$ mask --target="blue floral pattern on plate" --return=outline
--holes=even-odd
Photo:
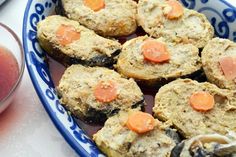
[[[99,150],[94,143],[83,131],[76,123],[69,113],[65,109],[59,102],[47,65],[45,62],[45,54],[40,47],[36,37],[36,26],[39,21],[44,19],[48,15],[54,14],[55,7],[58,0],[29,0],[25,11],[23,25],[23,42],[24,48],[26,55],[26,61],[28,70],[32,81],[38,95],[44,107],[57,128],[67,141],[72,147],[80,156],[87,157],[100,157],[104,156]],[[235,22],[236,16],[236,11],[235,7],[231,5],[228,1],[224,0],[181,0],[184,6],[198,11],[205,14],[211,22],[215,29],[216,35],[220,37],[232,39],[232,40],[236,41],[236,26]]]
[[[58,129],[67,141],[75,150],[78,154],[84,157],[101,157],[103,156],[92,140],[90,139],[76,123],[69,113],[68,113],[60,103],[55,90],[47,65],[44,61],[45,57],[45,53],[43,51],[40,47],[38,41],[36,37],[36,26],[39,21],[44,19],[47,16],[53,14],[56,6],[57,0],[49,0],[41,1],[29,0],[27,6],[24,17],[23,35],[24,51],[25,49],[28,70],[33,83],[38,95],[50,117]]]
[[[234,41],[236,41],[236,22],[235,24],[236,16],[236,8],[229,2],[231,1],[232,2],[234,0],[181,0],[182,3],[185,7],[196,10],[201,13],[205,14],[208,18],[208,19],[214,27],[215,31],[215,35],[222,38],[228,38]]]

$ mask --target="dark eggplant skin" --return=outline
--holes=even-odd
[[[143,95],[142,97],[143,98],[139,101],[133,104],[131,107],[133,109],[140,107],[141,107],[141,110],[144,110],[145,103],[145,99]]]
[[[216,155],[214,152],[208,152],[202,148],[200,147],[198,147],[193,150],[189,150],[190,153],[192,157],[232,157],[232,155],[228,155],[220,156]]]
[[[66,16],[66,12],[63,6],[63,4],[61,0],[58,0],[58,3],[55,9],[55,11],[57,15]]]
[[[107,55],[102,55],[94,57],[89,60],[83,60],[79,58],[74,58],[70,57],[69,62],[69,64],[80,64],[88,66],[101,66],[110,67],[114,65],[112,64],[115,64],[117,60],[117,56],[120,54],[121,50],[120,49],[116,50],[116,51],[112,53],[111,57],[105,56]]]
[[[204,148],[200,147],[197,147],[192,150],[190,149],[188,150],[191,156],[187,156],[190,157],[232,157],[232,155],[228,154],[230,155],[219,156],[217,155],[213,152],[207,152]],[[185,141],[182,141],[182,142],[178,144],[172,149],[170,157],[180,157],[180,156],[185,145]]]
[[[230,155],[226,155],[220,156],[217,155],[213,152],[208,152],[201,147],[198,147],[193,150],[189,150],[189,151],[192,156],[193,157],[232,157],[232,155],[228,154]]]
[[[71,107],[65,104],[64,103],[65,108],[71,112],[73,116],[82,120],[88,123],[93,124],[102,124],[110,117],[116,114],[121,110],[117,108],[114,108],[108,104],[107,103],[106,108],[99,110],[96,109],[91,107],[87,109],[87,112],[85,113],[81,113],[81,112],[77,110],[73,110],[73,108],[69,108]],[[140,107],[143,110],[145,104],[144,95],[143,98],[139,101],[135,103],[131,106],[132,109]]]
[[[166,135],[173,139],[177,145],[178,144],[181,142],[181,139],[178,133],[176,133],[178,132],[173,129],[169,128],[168,127],[165,131]]]
[[[171,157],[179,157],[185,145],[185,144],[186,143],[182,142],[178,144],[172,149],[170,156]]]
[[[117,61],[118,55],[120,54],[121,50],[119,49],[115,50],[111,55],[112,56],[102,55],[96,56],[88,60],[84,60],[78,56],[76,57],[71,57],[65,54],[59,49],[49,42],[45,41],[42,39],[40,40],[38,40],[41,47],[44,49],[45,53],[62,64],[67,67],[73,64],[81,64],[87,66],[91,66],[112,67]]]
[[[198,147],[196,148],[192,151],[193,150],[189,150],[192,157],[204,157],[208,156],[211,157],[215,157],[211,155],[214,155],[207,152],[203,149],[200,147]]]
[[[169,78],[167,79],[163,78],[159,78],[161,79],[145,80],[136,80],[137,83],[141,86],[147,88],[151,88],[155,87],[156,88],[160,88],[164,85],[168,83],[177,79],[178,78]],[[199,81],[200,82],[205,82],[207,80],[204,73],[203,74],[203,69],[200,69],[190,74],[179,77],[182,79],[188,78]]]

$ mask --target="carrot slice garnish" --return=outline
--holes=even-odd
[[[117,84],[112,81],[100,81],[95,88],[94,93],[95,98],[99,101],[102,102],[110,102],[117,98],[118,94],[117,89]]]
[[[143,45],[142,44],[141,50],[145,59],[152,62],[159,63],[166,61],[168,61],[170,58],[170,56],[167,50],[166,45],[160,42],[153,40],[146,40]]]
[[[184,12],[184,9],[182,5],[176,0],[168,0],[167,3],[171,8],[171,10],[166,14],[168,15],[166,15],[168,19],[174,19],[178,18],[182,16]]]
[[[104,8],[105,7],[105,3],[104,0],[84,0],[84,2],[85,6],[89,7],[91,9],[96,12],[97,11],[98,11]]]
[[[80,33],[76,31],[74,27],[69,25],[65,25],[63,24],[57,29],[56,34],[56,36],[59,43],[64,46],[69,44],[75,41],[80,39]]]
[[[212,95],[207,92],[201,91],[200,92],[196,92],[191,95],[190,100],[190,104],[192,107],[194,109],[198,111],[207,111],[211,110],[214,106],[215,103],[214,98]]]
[[[131,130],[135,132],[140,134],[145,133],[154,129],[155,123],[155,119],[150,114],[139,111],[138,111],[136,112],[135,112],[129,116],[127,122],[126,121],[126,126]]]
[[[227,78],[225,79],[232,80],[236,78],[236,58],[235,58],[228,56],[226,57],[224,57],[219,60],[220,66],[223,72],[225,77]]]

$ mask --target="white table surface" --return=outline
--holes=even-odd
[[[75,157],[77,156],[73,149],[66,143],[64,139],[56,129],[50,119],[46,112],[42,106],[30,80],[27,69],[26,67],[24,74],[23,79],[18,92],[15,99],[12,103],[7,110],[0,114],[0,157]],[[4,23],[13,29],[21,39],[22,37],[22,26],[24,11],[26,6],[27,0],[7,0],[7,3],[0,7],[0,22]]]

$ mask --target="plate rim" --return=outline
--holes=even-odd
[[[49,102],[42,96],[46,94],[40,91],[40,84],[37,82],[34,70],[30,68],[30,65],[28,56],[30,52],[29,51],[27,42],[28,38],[27,26],[29,21],[29,13],[31,5],[33,1],[34,0],[28,0],[24,13],[23,21],[22,34],[23,48],[26,55],[25,56],[26,65],[28,70],[29,75],[33,84],[35,90],[41,102],[41,103],[49,116],[54,125],[63,137],[67,142],[74,150],[77,154],[86,157],[93,156],[87,152],[86,149],[81,146],[71,134],[61,121],[52,113],[50,107],[48,106],[49,104]],[[228,1],[224,0],[218,0],[218,1],[223,3],[229,7],[235,9],[236,9],[236,7],[229,3]],[[97,156],[96,151],[93,150],[94,155]],[[48,1],[46,0],[42,0],[41,3]],[[101,151],[97,151],[98,155],[100,152]],[[51,81],[51,75],[49,75]],[[79,125],[77,124],[75,125],[79,127]],[[184,0],[183,0],[181,1],[186,1]]]
[[[54,125],[62,136],[66,141],[78,155],[80,155],[84,157],[90,157],[91,155],[80,145],[66,128],[62,122],[51,112],[49,106],[48,107],[49,102],[42,96],[45,94],[40,91],[40,84],[37,82],[34,70],[31,69],[28,57],[29,53],[30,53],[29,50],[27,42],[28,39],[27,24],[28,21],[30,8],[33,1],[34,0],[28,0],[27,4],[25,8],[23,19],[22,35],[23,47],[25,54],[25,58],[26,64],[30,78],[38,97],[39,97],[40,101],[50,118]],[[99,150],[92,151],[93,155],[101,155]],[[80,128],[78,124],[76,122],[76,125]],[[49,75],[51,81],[51,75]],[[54,85],[53,83],[53,86],[55,89]],[[86,133],[83,134],[87,135]],[[96,154],[93,153],[98,153]]]

